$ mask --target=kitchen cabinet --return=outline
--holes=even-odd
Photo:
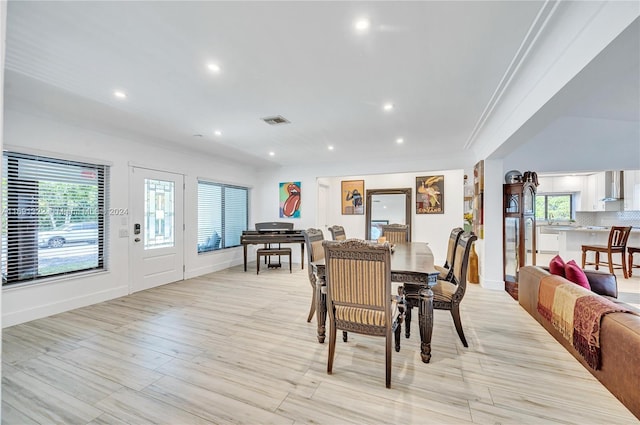
[[[640,211],[640,170],[625,170],[624,173],[624,211]]]
[[[584,187],[585,176],[572,176],[568,175],[566,176],[538,177],[539,184],[537,188],[537,193],[543,194],[554,193],[572,193],[581,192]]]
[[[605,205],[602,200],[605,196],[605,173],[603,172],[592,174],[587,176],[585,188],[586,193],[582,196],[581,205],[583,211],[605,211]]]

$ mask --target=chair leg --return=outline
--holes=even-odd
[[[392,353],[391,348],[391,333],[389,328],[386,336],[385,359],[385,378],[386,388],[390,388],[391,380]]]
[[[336,329],[335,324],[332,320],[329,327],[329,347],[328,354],[327,373],[332,375],[332,370],[336,344]]]
[[[347,342],[348,340],[348,333],[345,331],[344,330],[342,334],[343,340],[343,342]]]
[[[624,278],[626,279],[630,277],[629,273],[626,266],[626,255],[625,251],[622,251],[621,254],[621,260]]]
[[[451,314],[452,318],[458,334],[464,346],[464,347],[468,347],[468,345],[465,337],[464,334],[461,322],[459,308],[459,304],[454,304],[452,305]]]
[[[600,260],[600,254],[597,250],[595,253],[595,270],[599,270]]]
[[[258,256],[257,261],[257,270],[256,274],[258,275],[260,270],[260,263],[261,259],[260,256]]]
[[[291,256],[289,256],[289,263],[290,273],[292,273],[292,265]]]
[[[608,261],[609,272],[612,274],[614,274],[613,261],[613,254],[610,252],[609,251],[607,255]]]
[[[582,249],[582,269],[584,269],[586,264],[586,259],[587,251],[584,249]]]
[[[315,286],[311,289],[313,289],[312,294],[312,298],[311,305],[309,313],[307,320],[307,322],[310,322],[314,315],[316,310],[316,290]]]

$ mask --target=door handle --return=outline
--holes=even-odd
[[[139,238],[135,238],[134,241],[136,242],[140,242],[141,239]]]

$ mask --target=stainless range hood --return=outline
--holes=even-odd
[[[601,201],[607,202],[620,201],[624,198],[623,177],[623,171],[606,171],[605,174],[605,196]]]

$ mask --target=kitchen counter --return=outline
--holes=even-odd
[[[568,226],[562,226],[562,229],[558,229],[558,247],[559,255],[566,261],[573,259],[579,264],[581,264],[582,259],[582,245],[607,245],[610,231],[610,227],[600,226],[578,226],[574,227]],[[640,246],[640,228],[633,228],[630,234],[628,242],[628,246]]]

